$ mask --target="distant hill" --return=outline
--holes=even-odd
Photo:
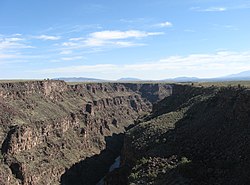
[[[250,80],[250,70],[248,71],[244,71],[239,73],[233,74],[232,74],[225,76],[213,78],[205,78],[189,77],[180,77],[168,79],[163,80],[165,81],[176,82],[208,82],[225,81],[246,81]]]
[[[225,76],[213,78],[206,78],[188,77],[183,76],[181,77],[171,78],[160,80],[152,80],[152,81],[171,82],[207,82],[226,81],[246,81],[250,80],[250,70],[246,71],[244,71],[239,73],[233,74],[232,74]],[[55,78],[52,80],[62,80],[68,82],[107,82],[112,80],[98,79],[94,78],[76,77],[61,77],[59,78]],[[138,78],[128,77],[124,77],[117,80],[113,80],[115,81],[122,82],[132,82],[145,81],[143,80]],[[150,79],[147,81],[151,81]]]
[[[250,80],[250,71],[244,71],[239,73],[233,74],[232,74],[225,76],[216,78],[206,79],[208,81],[245,81]]]
[[[177,78],[170,79],[166,79],[166,81],[181,82],[196,82],[202,80],[196,77],[175,77]]]
[[[129,77],[125,77],[127,78],[121,78],[116,81],[143,81],[141,79]]]
[[[248,71],[244,71],[239,73],[233,74],[226,76],[228,78],[245,78],[249,79],[250,77],[250,70]]]
[[[77,77],[62,77],[58,78],[54,78],[54,80],[62,80],[66,82],[104,82],[108,80],[106,80],[93,78]]]
[[[228,75],[227,77],[250,77],[250,69],[249,71],[245,71],[235,74]]]

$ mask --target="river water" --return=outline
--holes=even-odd
[[[120,164],[120,156],[118,156],[115,160],[115,162],[110,166],[109,171],[110,172],[117,168],[119,168]],[[104,178],[104,177],[95,185],[103,185],[104,184],[104,180],[103,182]]]

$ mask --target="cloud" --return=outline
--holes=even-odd
[[[97,46],[95,47],[107,45],[111,43],[106,41],[105,41],[101,39],[93,38],[90,38],[86,39],[84,42],[83,40],[83,45],[82,46],[93,47]]]
[[[75,42],[64,42],[63,41],[62,46],[69,47],[73,47],[79,45]]]
[[[237,31],[240,29],[234,25],[227,25],[213,24],[212,27],[212,29],[217,30],[222,30],[220,29],[226,30]]]
[[[14,34],[12,35],[14,36],[22,36],[22,34],[18,33]]]
[[[231,10],[235,10],[248,9],[250,8],[250,1],[248,1],[242,4],[238,4],[230,6],[214,6],[205,8],[197,7],[192,7],[189,9],[193,11],[204,12],[223,12]]]
[[[108,30],[106,31],[95,32],[90,34],[90,38],[101,40],[114,40],[119,39],[136,38],[141,38],[156,35],[161,35],[164,33],[160,32],[148,32],[135,30],[123,31],[121,31],[117,30],[113,31]]]
[[[70,50],[64,50],[59,53],[61,55],[65,55],[72,54],[72,51]]]
[[[83,59],[83,57],[81,56],[75,56],[71,57],[64,57],[60,60],[68,61],[77,60]]]
[[[154,26],[159,27],[163,28],[166,27],[171,27],[174,25],[170,22],[166,21],[166,22],[159,23]]]
[[[57,25],[52,26],[54,27],[49,27],[45,29],[40,31],[39,33],[45,35],[52,35],[56,33],[58,35],[63,36],[67,36],[85,32],[88,31],[99,30],[103,28],[98,24],[83,24],[71,25],[59,24]]]
[[[97,47],[128,47],[143,46],[146,45],[142,43],[138,43],[138,39],[140,39],[151,36],[155,36],[165,34],[162,32],[150,32],[135,30],[122,31],[118,30],[104,30],[106,31],[94,32],[91,33],[85,37],[71,38],[66,42],[62,43],[63,50],[72,49],[90,48]]]
[[[134,23],[138,24],[139,23],[144,23],[150,21],[150,19],[146,18],[135,18],[133,19],[120,19],[120,22],[128,24],[129,22],[129,24]]]
[[[32,46],[25,44],[25,40],[24,38],[12,37],[5,36],[5,37],[0,38],[0,60],[9,59],[7,60],[12,59],[20,58],[21,56],[20,52],[24,49],[33,48]]]
[[[60,40],[61,37],[59,36],[55,36],[45,35],[42,35],[38,36],[34,36],[34,38],[44,40],[52,40],[50,41],[56,40]]]
[[[144,46],[147,44],[140,43],[136,43],[124,41],[116,41],[118,42],[113,42],[114,45],[121,47],[127,47],[140,46]]]
[[[84,40],[84,38],[82,37],[77,37],[75,38],[70,38],[69,41],[75,41]]]
[[[6,38],[5,40],[9,42],[14,42],[21,41],[25,40],[23,38],[13,37],[11,38]]]
[[[20,37],[23,35],[19,34],[13,34],[11,35],[1,35],[0,38],[0,62],[1,64],[6,63],[16,63],[21,61],[26,62],[25,59],[26,59],[31,56],[26,55],[24,51],[28,51],[28,49],[33,49],[34,47],[28,44],[27,45],[27,41],[25,37]]]
[[[23,41],[25,40],[21,38],[11,37],[10,38],[8,37],[4,38],[0,38],[0,51],[3,50],[7,51],[5,50],[10,49],[17,49],[32,48],[32,46],[27,45],[24,43],[23,43],[19,41]]]
[[[95,65],[90,65],[74,66],[64,67],[58,68],[54,68],[41,70],[38,72],[40,72],[44,74],[53,74],[57,73],[59,74],[68,75],[79,74],[92,72],[97,73],[95,72],[111,71],[116,69],[116,65],[108,64],[99,64]]]
[[[229,67],[227,66],[231,66],[231,67],[235,65],[236,68],[241,68],[246,65],[250,59],[250,52],[234,52],[224,51],[220,51],[214,54],[193,54],[186,56],[173,56],[165,58],[155,62],[149,63],[140,64],[136,64],[125,66],[126,68],[130,69],[130,70],[139,68],[141,70],[149,70],[154,69],[158,70],[177,69],[183,68],[188,69],[203,70],[208,69],[213,69],[214,66],[220,67],[220,69],[225,69]]]
[[[139,46],[143,46],[146,44],[141,43],[137,43],[129,41],[115,41],[105,40],[93,38],[90,38],[85,41],[84,42],[83,46],[90,47],[130,47]]]
[[[225,7],[212,7],[208,8],[201,11],[210,12],[222,12],[227,10],[227,8]]]
[[[68,75],[75,76],[83,74],[94,76],[98,78],[106,78],[115,79],[126,76],[135,76],[144,79],[161,79],[174,77],[179,76],[186,76],[209,77],[216,77],[239,72],[250,69],[250,51],[242,52],[218,51],[218,52],[210,54],[203,53],[199,54],[193,54],[186,56],[171,56],[154,61],[134,64],[105,64],[87,65],[71,66],[60,68],[54,68],[42,70],[42,73],[47,74]]]
[[[191,10],[201,12],[223,12],[228,10],[228,8],[226,7],[211,7],[203,9],[204,8],[198,7],[192,7]]]
[[[14,59],[14,58],[17,58],[17,55],[11,55],[11,54],[3,54],[3,53],[0,53],[0,60],[2,59]],[[0,61],[1,62],[1,61]]]

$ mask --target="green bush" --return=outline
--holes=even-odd
[[[191,162],[191,160],[190,160],[186,157],[182,157],[180,163],[182,164],[186,164]]]
[[[133,181],[137,180],[139,177],[138,173],[131,173],[129,177],[130,180]]]
[[[139,164],[142,165],[147,163],[148,161],[149,160],[144,157],[140,159]]]
[[[157,173],[155,172],[149,172],[148,177],[151,179],[153,179],[157,177]]]

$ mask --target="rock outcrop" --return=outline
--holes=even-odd
[[[172,95],[155,104],[152,113],[131,129],[126,132],[124,140],[124,146],[122,154],[122,167],[118,169],[106,177],[106,184],[113,185],[119,182],[127,182],[124,184],[153,184],[157,185],[168,184],[177,185],[181,184],[190,185],[205,185],[209,184],[228,185],[244,185],[249,184],[250,178],[250,162],[249,158],[250,144],[250,128],[249,124],[250,120],[250,93],[249,89],[238,87],[226,87],[221,88],[213,87],[207,88],[177,85],[173,85]],[[127,172],[128,176],[124,177]]]
[[[171,94],[172,90],[171,86],[164,84],[144,84],[100,83],[72,85],[67,85],[64,81],[48,80],[43,81],[38,81],[3,83],[0,84],[0,137],[1,148],[0,161],[0,184],[12,185],[13,184],[31,185],[44,184],[59,184],[60,178],[73,164],[99,153],[106,147],[105,137],[124,132],[126,127],[134,123],[137,118],[148,114],[151,110],[154,103]]]

